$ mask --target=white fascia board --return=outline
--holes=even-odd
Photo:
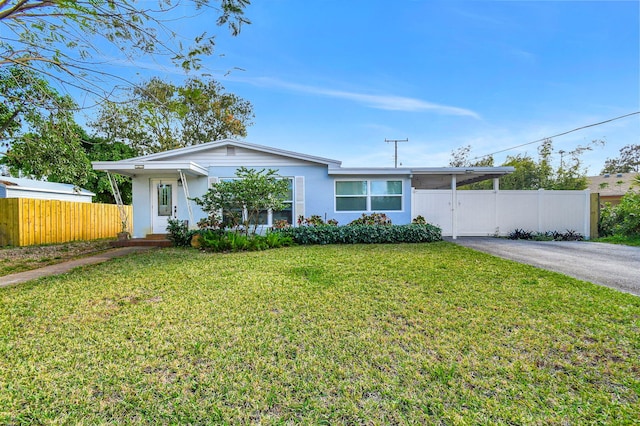
[[[380,175],[393,176],[410,176],[412,172],[411,169],[399,168],[328,168],[328,174],[334,176],[342,176],[340,175],[349,176],[359,175],[362,176]]]
[[[431,175],[445,174],[449,175],[454,174],[508,174],[514,172],[515,168],[511,166],[503,166],[501,167],[436,167],[414,168],[411,169],[412,173],[417,174],[433,174]]]
[[[114,162],[104,161],[91,162],[94,170],[114,172],[121,175],[130,176],[142,174],[149,174],[155,172],[176,172],[179,170],[186,174],[194,176],[208,176],[207,169],[193,162],[186,162],[182,161],[178,162],[164,161],[145,162],[143,161],[118,161]]]

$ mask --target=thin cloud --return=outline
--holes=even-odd
[[[260,78],[253,81],[258,85],[272,87],[278,87],[297,92],[312,94],[333,98],[349,100],[354,102],[359,103],[371,108],[394,111],[417,112],[433,112],[447,115],[468,116],[476,119],[480,119],[480,115],[471,110],[453,106],[438,104],[414,98],[390,95],[375,95],[330,89],[285,82],[279,80],[268,78]]]

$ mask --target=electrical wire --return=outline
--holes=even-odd
[[[518,148],[536,143],[544,142],[546,140],[561,136],[581,130],[588,128],[597,126],[614,121],[631,116],[640,114],[640,111],[636,111],[631,113],[620,116],[596,123],[591,124],[583,126],[567,131],[533,141],[522,144],[509,148],[504,149],[491,153],[482,156],[478,156],[473,159],[480,159],[494,155],[500,153],[513,150]]]

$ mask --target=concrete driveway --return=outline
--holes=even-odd
[[[558,272],[586,281],[602,285],[640,296],[640,247],[636,247],[590,242],[543,242],[484,237],[460,237],[455,240],[448,240],[457,244],[500,257]]]

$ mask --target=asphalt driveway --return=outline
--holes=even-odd
[[[640,296],[640,247],[634,247],[592,242],[557,242],[553,241],[543,242],[484,237],[460,237],[455,240],[448,240],[457,244],[500,257],[531,265],[545,269],[562,273],[582,280],[609,287]]]

